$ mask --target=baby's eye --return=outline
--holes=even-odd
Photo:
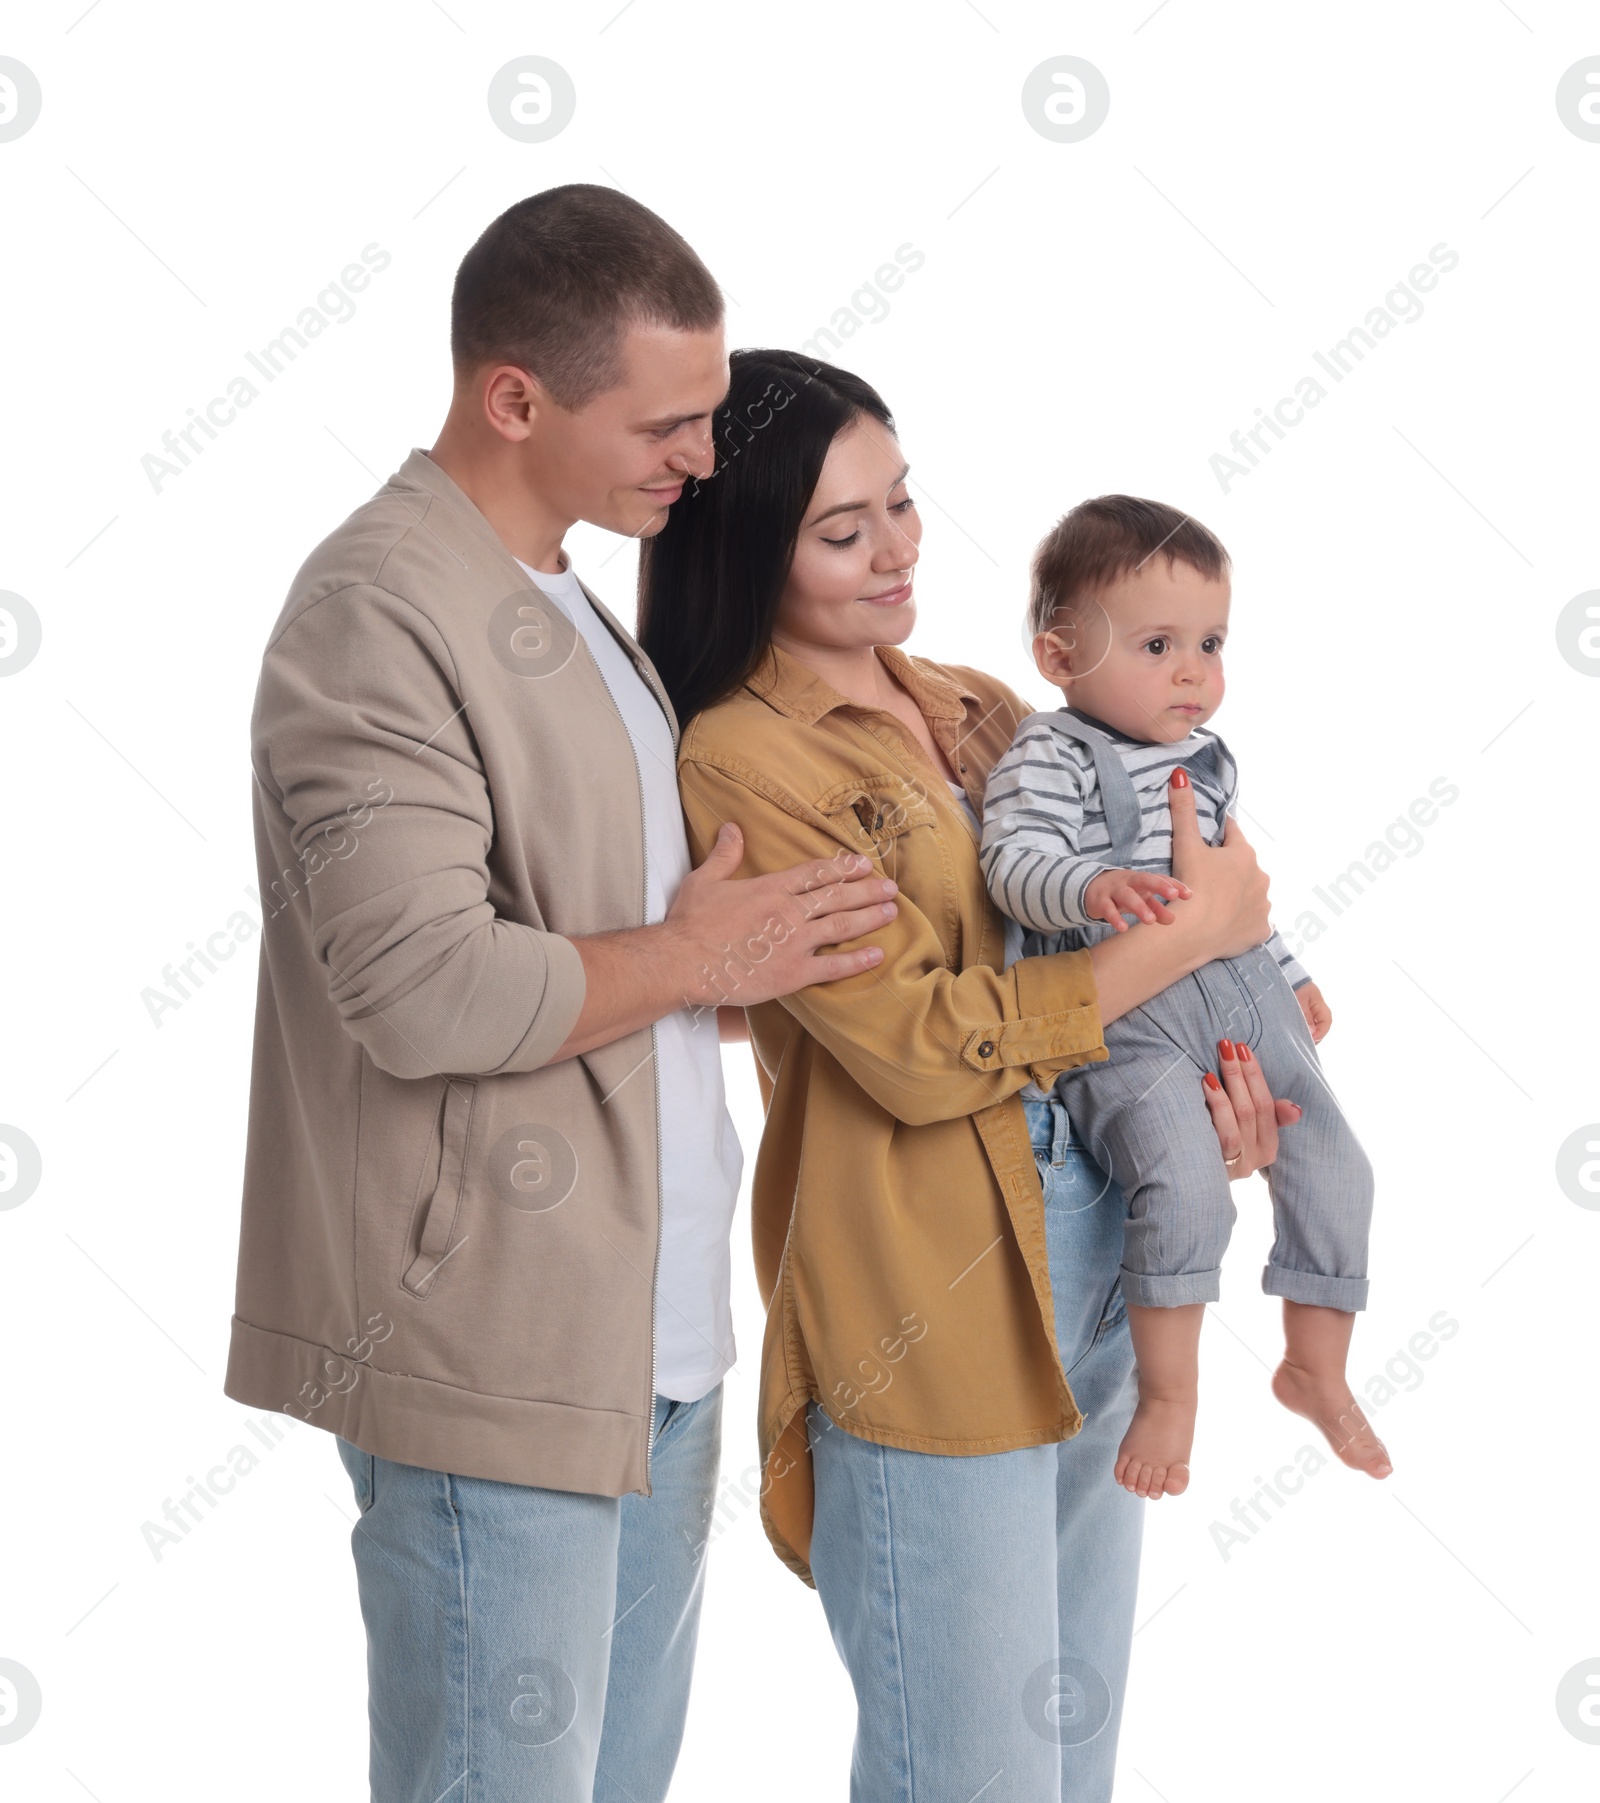
[[[1143,648],[1153,656],[1163,656],[1170,647],[1169,641],[1163,637],[1157,636],[1146,642]]]
[[[1211,635],[1202,641],[1201,648],[1206,655],[1215,655],[1220,653],[1223,641],[1219,636]]]

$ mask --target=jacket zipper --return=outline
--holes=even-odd
[[[650,1024],[652,1090],[655,1112],[657,1156],[657,1226],[650,1295],[650,1385],[645,1418],[645,1450],[646,1478],[644,1494],[650,1496],[657,1370],[656,1325],[656,1302],[662,1234],[662,1194],[661,1127],[656,1022]],[[648,924],[648,873],[649,859],[645,796],[637,752],[623,716],[597,657],[590,651],[591,661],[624,727],[634,765],[640,810],[642,865],[640,924]],[[597,612],[596,618],[603,630],[610,631]]]
[[[657,1155],[657,1233],[651,1285],[651,1367],[646,1429],[646,1495],[651,1495],[651,1464],[653,1448],[657,1366],[656,1325],[656,1303],[662,1235],[663,1191],[664,1178],[661,1154],[661,1123],[656,1029],[657,1023],[651,1022],[653,1092],[655,1100]]]

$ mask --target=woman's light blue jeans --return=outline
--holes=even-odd
[[[392,1462],[337,1441],[361,1512],[352,1539],[368,1648],[372,1799],[384,1803],[659,1803],[666,1796],[685,1723],[719,1454],[722,1389],[689,1404],[656,1396],[651,1494],[608,1498],[458,1476]]]
[[[817,1489],[811,1565],[831,1631],[856,1690],[858,1720],[852,1767],[853,1803],[1108,1803],[1129,1658],[1144,1502],[1114,1484],[1114,1455],[1137,1401],[1134,1361],[1118,1279],[1126,1213],[1122,1194],[1074,1140],[1064,1107],[1053,1098],[1024,1104],[1043,1188],[1059,1354],[1086,1424],[1071,1441],[991,1455],[956,1458],[875,1446],[833,1425],[814,1403],[807,1414]]]

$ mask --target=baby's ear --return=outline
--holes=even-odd
[[[1037,668],[1044,678],[1053,683],[1060,684],[1070,679],[1073,673],[1073,635],[1069,625],[1050,628],[1035,635],[1032,647]]]

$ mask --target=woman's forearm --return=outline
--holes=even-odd
[[[1171,925],[1142,924],[1098,942],[1088,949],[1094,973],[1102,1024],[1109,1024],[1208,962],[1215,953],[1204,943],[1196,921],[1185,922],[1179,904]]]

